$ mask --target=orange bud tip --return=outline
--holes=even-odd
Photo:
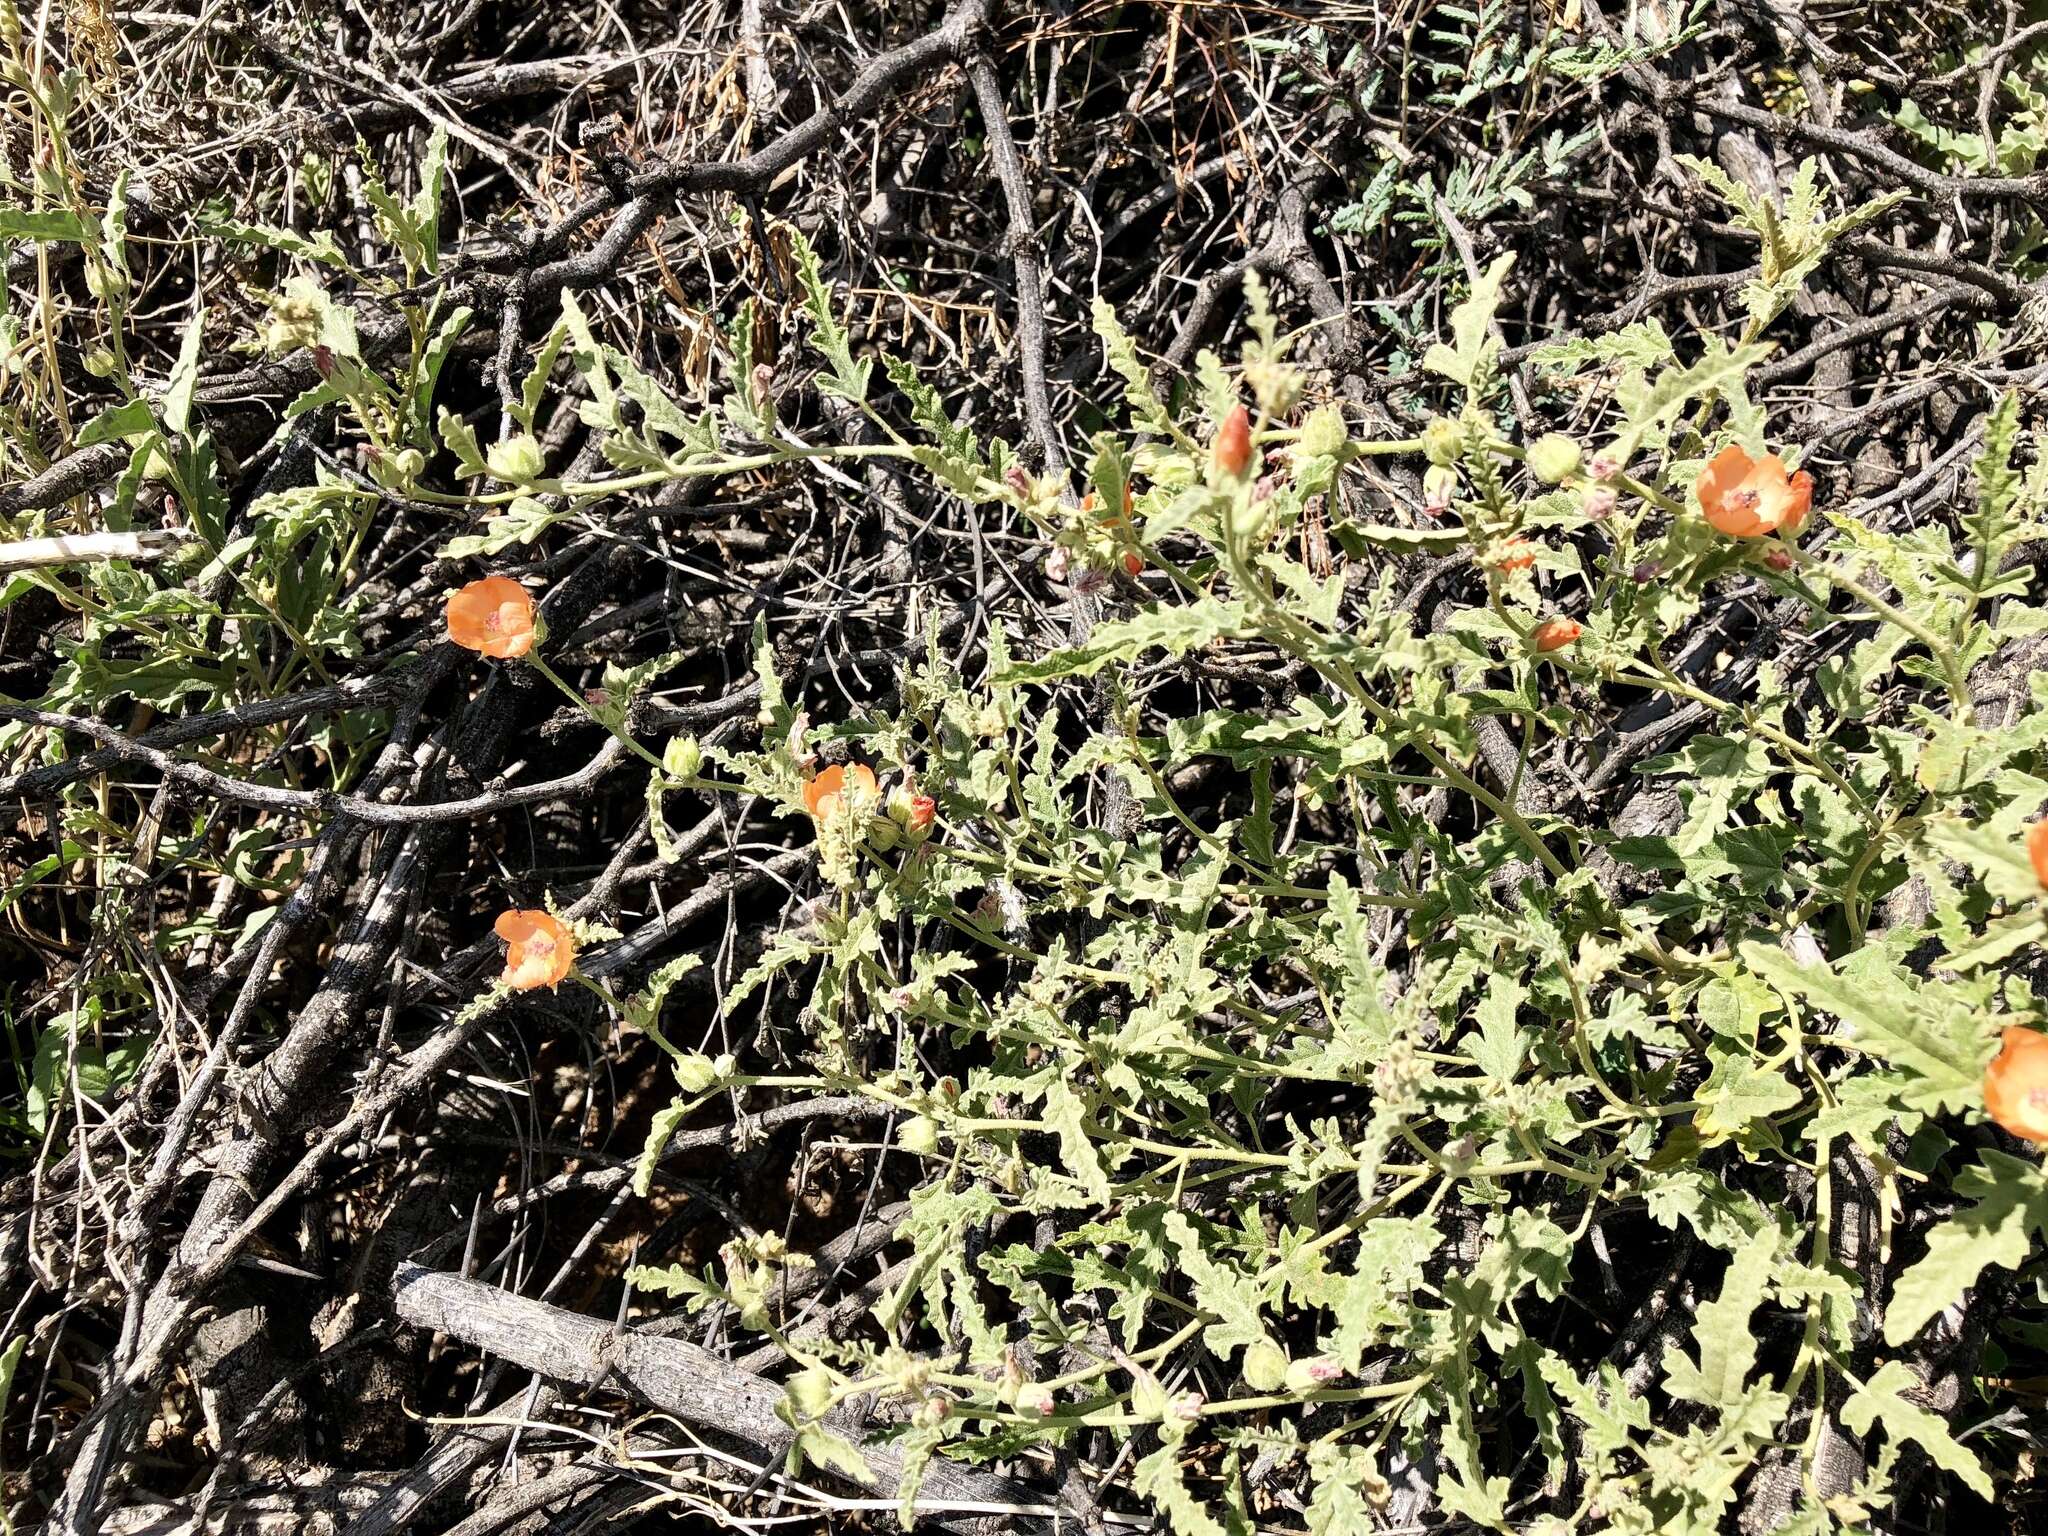
[[[1233,406],[1220,425],[1212,445],[1212,460],[1216,468],[1226,476],[1241,477],[1249,467],[1252,455],[1250,420],[1245,406],[1240,403]]]

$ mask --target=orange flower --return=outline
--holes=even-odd
[[[1097,524],[1109,528],[1122,540],[1135,540],[1135,531],[1131,523],[1134,506],[1134,493],[1127,482],[1123,492],[1121,516],[1105,510],[1097,512],[1099,498],[1092,489],[1085,496],[1082,503],[1082,511],[1094,513]],[[1144,560],[1135,550],[1125,550],[1121,557],[1121,564],[1128,575],[1135,577],[1144,569]]]
[[[1249,416],[1243,403],[1235,405],[1220,425],[1212,445],[1212,459],[1214,466],[1226,476],[1234,477],[1243,476],[1250,463],[1252,450]]]
[[[518,582],[505,576],[490,576],[472,582],[447,596],[446,617],[449,638],[456,644],[487,656],[502,659],[522,657],[531,649],[535,638],[535,610],[532,598]]]
[[[566,926],[546,911],[513,909],[501,913],[494,924],[495,933],[508,945],[507,964],[502,980],[514,990],[530,990],[542,987],[554,989],[569,973],[575,961],[575,940]]]
[[[857,763],[849,766],[832,765],[827,767],[806,781],[803,794],[806,810],[817,822],[823,822],[835,812],[842,795],[847,793],[847,780],[850,772],[855,797],[871,799],[878,797],[878,784],[874,774],[867,766]]]
[[[2026,848],[2037,879],[2044,888],[2048,888],[2048,817],[2043,817],[2030,825],[2026,834]]]
[[[2001,1050],[1986,1070],[1983,1086],[1985,1105],[1992,1119],[2011,1134],[2038,1143],[2048,1143],[2048,1036],[2020,1026],[2009,1026],[2003,1032]]]
[[[1099,513],[1096,519],[1098,523],[1110,526],[1116,526],[1121,522],[1126,522],[1131,517],[1134,507],[1134,494],[1127,482],[1123,492],[1121,518],[1105,510]],[[1093,511],[1098,505],[1098,495],[1091,489],[1084,498],[1083,511]]]
[[[1796,533],[1810,511],[1813,488],[1812,477],[1804,469],[1788,476],[1783,462],[1775,453],[1754,460],[1738,445],[1730,445],[1714,457],[1700,474],[1696,489],[1704,515],[1716,530],[1731,537],[1746,538],[1775,532]]]
[[[934,798],[927,795],[915,794],[911,797],[907,825],[911,832],[919,832],[927,830],[934,820],[936,807]]]
[[[1517,538],[1509,541],[1501,547],[1492,563],[1498,569],[1505,572],[1527,569],[1533,565],[1536,557],[1536,546],[1527,540]]]
[[[1584,632],[1584,626],[1577,621],[1568,617],[1558,616],[1545,621],[1534,629],[1531,638],[1538,652],[1552,652],[1572,644]]]

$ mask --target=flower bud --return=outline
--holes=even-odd
[[[1046,1387],[1037,1383],[1026,1383],[1016,1392],[1016,1404],[1020,1412],[1042,1418],[1051,1417],[1056,1410],[1056,1400],[1053,1393]]]
[[[1583,634],[1584,626],[1570,617],[1559,616],[1552,618],[1537,626],[1530,636],[1536,651],[1545,653],[1557,651],[1574,643]]]
[[[1186,1424],[1193,1424],[1200,1420],[1205,1400],[1200,1392],[1190,1390],[1177,1394],[1171,1398],[1167,1405],[1167,1418]]]
[[[1791,570],[1796,562],[1790,551],[1784,548],[1774,546],[1765,550],[1762,556],[1762,562],[1771,571],[1782,574]]]
[[[682,735],[671,738],[663,753],[662,761],[664,772],[676,779],[688,781],[695,778],[702,765],[703,753],[701,745],[694,736]]]
[[[911,1118],[899,1125],[896,1134],[897,1145],[905,1151],[919,1156],[930,1155],[936,1151],[938,1144],[938,1126],[928,1117],[919,1115]]]
[[[1318,1356],[1313,1358],[1292,1362],[1287,1369],[1284,1385],[1290,1392],[1305,1393],[1322,1388],[1339,1379],[1345,1374],[1341,1363],[1328,1356]]]
[[[1579,471],[1582,460],[1582,451],[1577,441],[1567,435],[1552,433],[1537,439],[1527,450],[1527,464],[1532,473],[1545,484],[1558,485]]]
[[[1220,425],[1213,441],[1211,451],[1212,464],[1220,475],[1229,478],[1241,477],[1251,465],[1252,450],[1249,414],[1241,403],[1233,406]]]
[[[1424,511],[1431,516],[1440,516],[1449,510],[1458,484],[1457,471],[1449,465],[1435,464],[1423,476]]]
[[[545,470],[545,454],[539,443],[530,434],[520,433],[490,445],[486,453],[486,465],[494,477],[512,483],[528,483],[539,478]]]
[[[1246,1350],[1243,1366],[1243,1375],[1247,1384],[1256,1392],[1269,1393],[1278,1390],[1284,1382],[1290,1362],[1285,1350],[1270,1340],[1262,1338],[1251,1344]]]
[[[1622,464],[1611,452],[1603,452],[1593,456],[1587,466],[1587,472],[1594,479],[1604,481],[1613,479],[1623,468]]]
[[[1597,484],[1587,490],[1582,500],[1581,509],[1584,516],[1593,521],[1601,521],[1612,514],[1617,504],[1616,493],[1609,485]]]
[[[1308,456],[1334,457],[1342,453],[1349,443],[1348,430],[1341,411],[1335,406],[1325,405],[1312,412],[1302,424],[1299,441],[1301,452]]]
[[[1425,427],[1422,434],[1423,451],[1432,465],[1446,467],[1456,464],[1462,456],[1464,445],[1464,432],[1458,423],[1448,418],[1435,417]]]
[[[1046,558],[1044,568],[1047,578],[1056,583],[1064,582],[1068,574],[1070,558],[1067,548],[1063,545],[1055,544]]]

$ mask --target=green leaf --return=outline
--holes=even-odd
[[[685,1100],[677,1100],[655,1113],[637,1163],[633,1180],[634,1194],[644,1197],[649,1193],[655,1168],[668,1142],[688,1111],[689,1103]]]
[[[1111,1199],[1111,1185],[1094,1143],[1088,1132],[1086,1106],[1063,1076],[1053,1076],[1046,1093],[1042,1115],[1057,1133],[1066,1170],[1098,1204],[1105,1204]]]
[[[1921,833],[1929,846],[1945,857],[1967,864],[1994,897],[2010,903],[2033,902],[2042,896],[2042,887],[2032,868],[2021,837],[1996,826],[1988,826],[1953,815],[1929,819]]]
[[[1744,962],[1783,995],[1835,1016],[1847,1026],[1856,1049],[1907,1068],[1925,1080],[1925,1099],[1948,1106],[1973,1101],[1993,1042],[1975,1016],[1963,1008],[1941,1008],[1936,988],[1918,988],[1900,973],[1880,969],[1876,952],[1863,951],[1855,976],[1844,976],[1824,963],[1801,963],[1777,948],[1749,940],[1740,947]]]
[[[1487,372],[1500,344],[1492,338],[1489,331],[1501,299],[1502,281],[1515,260],[1513,251],[1501,255],[1474,284],[1469,296],[1451,312],[1452,343],[1434,342],[1422,358],[1422,367],[1470,388]]]
[[[1144,434],[1172,437],[1184,451],[1196,452],[1196,445],[1171,417],[1154,389],[1149,372],[1107,301],[1099,297],[1093,300],[1091,311],[1095,332],[1104,345],[1107,362],[1123,381],[1125,401],[1134,427]]]
[[[36,242],[69,242],[86,243],[94,239],[94,234],[79,215],[67,210],[31,210],[0,208],[0,240],[22,240]]]
[[[1746,1379],[1756,1363],[1758,1341],[1749,1319],[1763,1301],[1777,1256],[1774,1232],[1736,1248],[1716,1300],[1699,1306],[1692,1332],[1698,1347],[1698,1364],[1674,1345],[1667,1345],[1663,1360],[1667,1390],[1676,1396],[1707,1406],[1719,1407],[1737,1402],[1743,1396]]]
[[[203,327],[203,313],[195,313],[187,324],[183,334],[179,355],[171,371],[163,399],[163,416],[166,430],[175,437],[184,435],[188,430],[193,399],[196,388]]]
[[[1007,685],[1091,676],[1113,663],[1130,663],[1157,649],[1173,657],[1242,632],[1245,624],[1244,605],[1205,597],[1184,605],[1162,605],[1141,611],[1128,619],[1108,621],[1096,627],[1085,645],[1052,653],[1038,662],[1014,663],[1000,680]]]
[[[1930,1229],[1925,1255],[1897,1277],[1885,1314],[1884,1331],[1886,1342],[1896,1347],[1915,1337],[1933,1316],[1960,1301],[1988,1265],[2014,1270],[2027,1259],[2033,1243],[2030,1234],[2048,1234],[2048,1175],[2040,1165],[1985,1148],[1979,1162],[1956,1179],[1956,1192],[1976,1203]]]
[[[133,444],[156,431],[156,421],[146,400],[132,399],[107,408],[85,425],[75,440],[75,446],[82,447],[105,441],[124,441]]]
[[[1187,1488],[1180,1466],[1181,1436],[1164,1436],[1158,1449],[1138,1461],[1133,1468],[1132,1485],[1136,1492],[1148,1499],[1165,1516],[1174,1536],[1229,1536],[1227,1529]]]
[[[830,371],[819,383],[819,388],[858,404],[866,399],[873,364],[871,359],[854,360],[850,350],[850,337],[837,317],[831,296],[823,278],[818,256],[800,230],[786,223],[783,227],[795,255],[799,282],[804,292],[804,306],[812,322],[812,343],[829,364]]]
[[[1204,1330],[1204,1344],[1216,1357],[1226,1360],[1238,1349],[1268,1341],[1261,1315],[1260,1287],[1256,1279],[1215,1260],[1205,1249],[1193,1223],[1179,1211],[1167,1211],[1161,1225],[1177,1253],[1180,1267],[1190,1280],[1197,1304],[1218,1319]]]
[[[1956,1476],[1967,1487],[1987,1501],[1995,1495],[1992,1480],[1974,1454],[1954,1439],[1945,1420],[1899,1395],[1906,1390],[1922,1390],[1919,1381],[1902,1362],[1890,1360],[1856,1390],[1842,1408],[1843,1423],[1854,1433],[1867,1436],[1874,1424],[1881,1421],[1893,1443],[1909,1440],[1919,1445],[1938,1466]]]
[[[1616,391],[1616,402],[1625,412],[1626,426],[1616,436],[1608,452],[1618,463],[1626,463],[1646,446],[1660,447],[1672,421],[1685,406],[1698,399],[1709,398],[1738,383],[1747,371],[1774,350],[1767,344],[1753,344],[1732,349],[1713,339],[1700,360],[1689,367],[1671,367],[1660,371],[1652,382],[1640,375],[1632,372]]]

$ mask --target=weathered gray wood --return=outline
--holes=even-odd
[[[690,1423],[767,1449],[777,1459],[790,1434],[774,1411],[782,1388],[687,1341],[624,1329],[470,1280],[410,1263],[399,1266],[392,1281],[396,1311],[407,1323],[444,1333],[564,1384],[620,1393]],[[1053,1505],[1045,1495],[1012,1480],[935,1458],[927,1466],[919,1488],[919,1503],[1051,1514]],[[902,1479],[902,1456],[890,1445],[871,1445],[861,1448],[876,1481],[870,1495],[892,1495]],[[844,1434],[853,1426],[834,1425]]]

